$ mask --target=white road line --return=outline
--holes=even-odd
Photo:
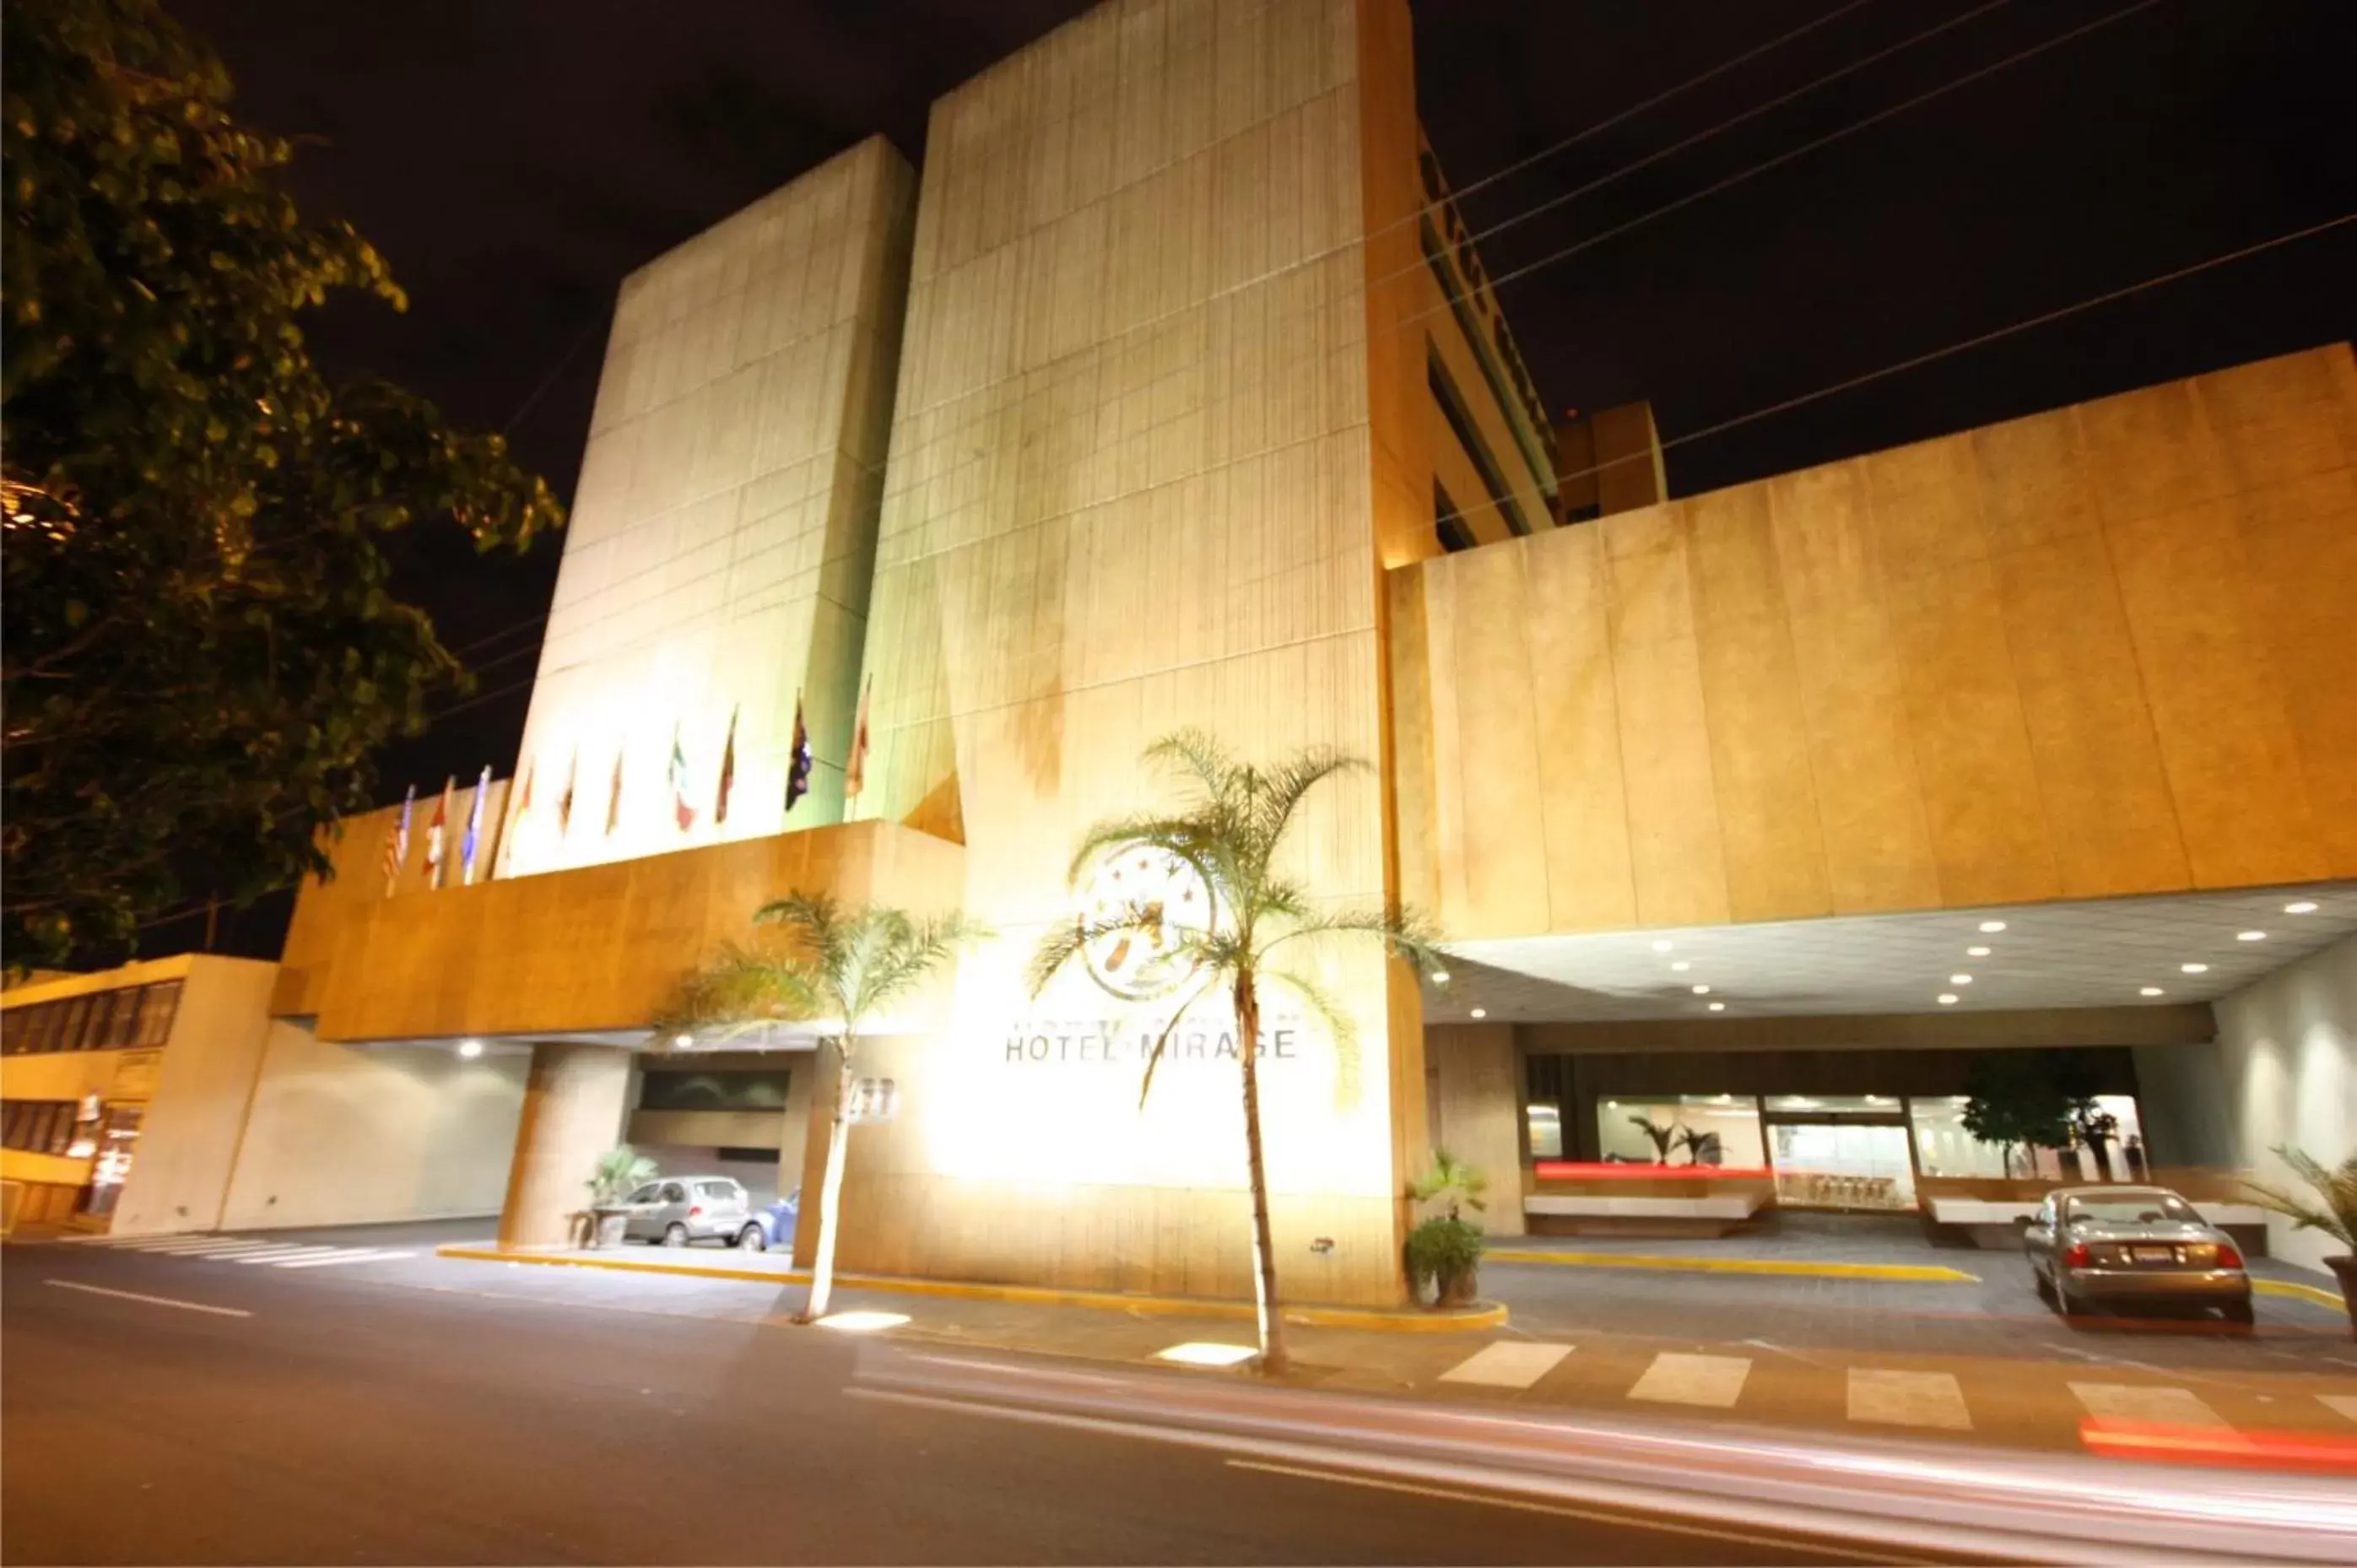
[[[283,1268],[308,1268],[369,1262],[391,1261],[411,1257],[414,1253],[404,1251],[383,1251],[373,1249],[362,1249],[327,1256],[281,1262],[274,1265]]]
[[[1968,1431],[1974,1426],[1956,1378],[1947,1373],[1851,1367],[1847,1373],[1847,1417],[1854,1421]]]
[[[280,1263],[298,1258],[323,1255],[336,1250],[316,1245],[299,1245],[239,1256],[230,1261],[243,1264]]]
[[[2357,1395],[2331,1394],[2318,1394],[2317,1398],[2329,1408],[2352,1421],[2357,1421]]]
[[[1751,1359],[1663,1352],[1658,1355],[1626,1396],[1631,1399],[1720,1408],[1732,1407],[1737,1402],[1751,1365]]]
[[[259,1251],[277,1251],[283,1244],[246,1240],[219,1242],[208,1247],[184,1249],[167,1255],[177,1258],[220,1259],[247,1254]]]
[[[1442,1374],[1439,1381],[1521,1390],[1528,1388],[1553,1369],[1574,1348],[1567,1345],[1510,1341],[1492,1343]]]
[[[133,1240],[124,1243],[124,1251],[155,1253],[170,1253],[221,1245],[230,1239],[213,1235],[168,1239]]]
[[[253,1315],[248,1310],[186,1301],[69,1281],[50,1279],[43,1282],[52,1286],[117,1298],[203,1313],[245,1318]]]
[[[2083,1407],[2097,1418],[2172,1425],[2225,1428],[2230,1424],[2190,1390],[2176,1387],[2072,1382],[2068,1385]]]

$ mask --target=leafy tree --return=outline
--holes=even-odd
[[[1454,1220],[1461,1219],[1460,1205],[1485,1213],[1488,1181],[1486,1175],[1444,1150],[1435,1150],[1428,1173],[1409,1184],[1408,1194],[1416,1203],[1441,1201],[1446,1208],[1446,1218]]]
[[[1187,729],[1149,746],[1144,758],[1178,779],[1184,797],[1175,811],[1122,816],[1097,822],[1081,839],[1068,870],[1074,885],[1101,855],[1135,849],[1159,850],[1187,862],[1210,887],[1220,918],[1211,927],[1170,923],[1158,904],[1134,903],[1103,918],[1083,918],[1049,931],[1034,954],[1029,975],[1034,997],[1092,943],[1125,933],[1166,941],[1179,969],[1199,979],[1150,1047],[1141,1087],[1142,1106],[1163,1053],[1185,1013],[1216,993],[1224,993],[1235,1017],[1249,1185],[1253,1212],[1261,1369],[1276,1374],[1288,1365],[1277,1296],[1261,1123],[1257,1058],[1263,984],[1275,984],[1298,996],[1325,1021],[1340,1051],[1350,1050],[1354,1032],[1349,1016],[1318,984],[1273,961],[1288,943],[1338,938],[1373,940],[1392,951],[1437,965],[1438,954],[1415,920],[1384,909],[1318,911],[1307,890],[1278,870],[1279,855],[1304,797],[1323,781],[1366,766],[1327,747],[1308,747],[1267,768],[1239,762],[1208,735]]]
[[[837,1082],[823,1174],[811,1293],[798,1321],[812,1322],[825,1315],[831,1296],[849,1122],[861,1035],[888,1009],[917,992],[965,945],[987,933],[960,914],[918,917],[886,907],[846,908],[827,895],[796,894],[760,908],[754,921],[779,927],[785,941],[779,949],[732,946],[684,982],[662,1028],[728,1039],[784,1021],[815,1019],[822,1031],[822,1047],[834,1053]]]
[[[2012,1152],[2016,1145],[2062,1149],[2071,1144],[2077,1100],[2060,1080],[2049,1053],[2028,1049],[1986,1051],[1974,1059],[1966,1076],[1967,1100],[1960,1120],[1973,1138],[2000,1146],[2007,1176],[2012,1175]]]
[[[426,696],[459,676],[425,614],[393,596],[379,540],[416,521],[455,521],[481,549],[522,544],[562,515],[545,486],[511,461],[499,436],[455,434],[426,402],[377,381],[331,385],[309,358],[300,321],[337,292],[406,306],[379,254],[345,224],[305,222],[284,188],[290,145],[242,128],[231,114],[231,81],[217,57],[148,0],[15,0],[7,9],[0,116],[7,191],[0,249],[0,516],[8,604],[0,653],[5,821],[0,941],[17,965],[128,943],[137,922],[195,891],[242,899],[327,866],[317,830],[371,798],[371,752],[394,735],[422,728]]]

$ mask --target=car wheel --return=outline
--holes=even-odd
[[[689,1244],[690,1238],[689,1233],[683,1223],[673,1222],[666,1227],[662,1239],[662,1246],[673,1248],[683,1248]]]
[[[2230,1304],[2222,1309],[2226,1321],[2231,1324],[2242,1326],[2254,1326],[2255,1322],[2255,1303],[2251,1298],[2246,1297],[2238,1302]]]
[[[737,1238],[736,1244],[739,1250],[756,1252],[764,1251],[767,1246],[766,1235],[758,1224],[746,1226]]]

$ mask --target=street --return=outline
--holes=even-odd
[[[347,1273],[194,1265],[96,1248],[8,1247],[0,1326],[7,1373],[0,1422],[6,1558],[12,1563],[1389,1562],[1775,1563],[1869,1560],[1853,1549],[1776,1541],[1747,1530],[1373,1485],[1234,1463],[1215,1448],[1168,1445],[1050,1425],[1005,1423],[845,1395],[859,1341],[817,1331],[371,1283]]]

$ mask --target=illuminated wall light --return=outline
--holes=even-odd
[[[1973,983],[1973,976],[1968,973],[1956,973],[1950,976],[1950,983],[1954,985],[1967,985]]]
[[[1725,1003],[1717,1001],[1712,1001],[1707,1005],[1710,1012],[1723,1012],[1726,1006]]]
[[[1691,966],[1690,962],[1686,961],[1675,961],[1670,966],[1674,972],[1685,972],[1690,970]]]
[[[1955,1005],[1959,1001],[1958,995],[1953,993],[1943,993],[1936,998],[1940,1005]]]
[[[1222,1367],[1237,1365],[1253,1359],[1257,1353],[1252,1347],[1213,1342],[1186,1342],[1172,1346],[1156,1353],[1156,1359],[1190,1366]]]
[[[1673,950],[1674,943],[1671,940],[1666,939],[1654,940],[1651,945],[1653,951],[1664,953]]]
[[[1711,987],[1706,984],[1698,983],[1691,987],[1693,994],[1703,995],[1709,993]]]
[[[2189,974],[2199,974],[2207,972],[2209,967],[2206,963],[2197,962],[2188,962],[2180,965],[2180,972]]]
[[[2007,929],[2007,922],[2000,920],[1986,920],[1979,923],[1978,929],[1985,934],[1993,934],[2004,931]]]
[[[2252,929],[2241,931],[2237,935],[2237,940],[2244,942],[2255,942],[2266,940],[2266,932],[2260,930]]]
[[[1992,950],[1988,946],[1976,945],[1967,948],[1967,956],[1978,958],[1990,956]]]
[[[1476,1006],[1470,1010],[1470,1015],[1473,1019],[1478,1020],[1487,1018],[1487,1009]]]
[[[2165,994],[2163,988],[2152,985],[2147,985],[2140,988],[2139,993],[2146,997],[2157,997]]]
[[[2315,912],[2319,907],[2316,902],[2309,900],[2299,900],[2284,905],[2284,913],[2295,915],[2303,915]]]
[[[470,1038],[460,1041],[457,1053],[461,1058],[471,1059],[479,1058],[482,1055],[484,1047],[483,1043],[479,1039]]]

